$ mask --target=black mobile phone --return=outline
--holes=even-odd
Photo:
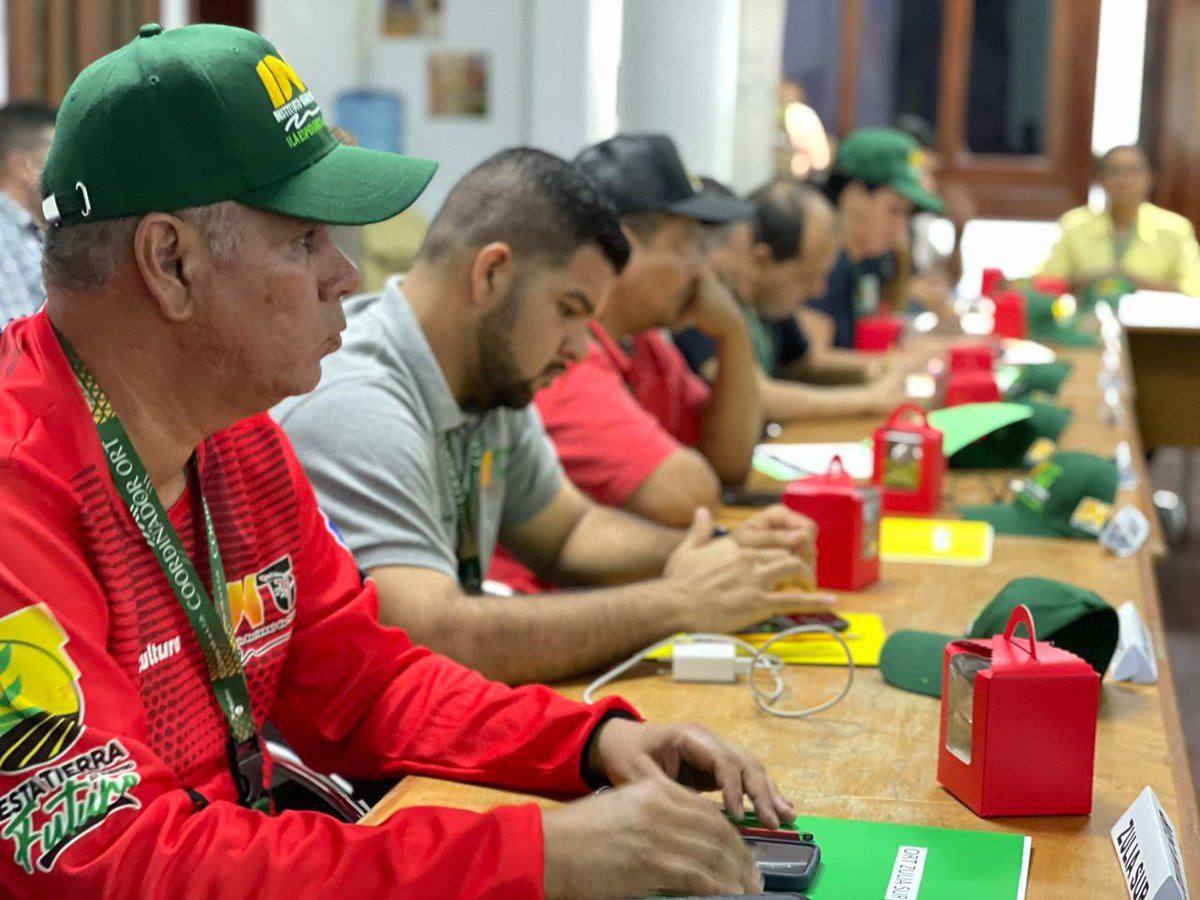
[[[838,632],[847,631],[850,623],[845,619],[832,612],[824,611],[806,613],[778,614],[745,629],[742,633],[759,634],[774,634],[801,625],[822,625]]]
[[[782,502],[782,490],[770,490],[752,489],[741,487],[726,487],[722,493],[722,503],[727,506],[768,506]]]
[[[789,841],[758,838],[745,838],[754,855],[755,861],[764,879],[764,887],[769,891],[801,891],[810,887],[820,863],[820,851],[818,846],[810,841]]]

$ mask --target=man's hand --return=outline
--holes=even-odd
[[[548,898],[589,898],[636,897],[656,891],[692,895],[715,895],[760,892],[763,883],[747,846],[711,801],[672,782],[662,773],[543,813],[545,892]],[[619,722],[615,719],[604,726],[605,731]]]
[[[813,584],[815,570],[810,562],[781,547],[748,548],[729,538],[713,539],[711,516],[707,509],[699,508],[686,538],[668,559],[663,578],[689,598],[681,627],[687,631],[732,632],[780,613],[829,608],[834,602],[833,596],[802,591],[773,591],[782,583]]]
[[[723,285],[711,270],[706,267],[690,299],[683,309],[681,326],[692,325],[711,338],[718,340],[743,333],[745,329],[744,319],[731,292]]]
[[[792,822],[795,817],[795,808],[782,795],[759,761],[742,748],[728,742],[707,728],[692,724],[652,725],[621,718],[613,718],[604,723],[592,742],[587,764],[592,772],[604,775],[615,785],[665,776],[682,785],[701,791],[720,790],[727,810],[737,822],[743,820],[743,795],[749,798],[760,821],[768,828],[777,828],[781,822]]]
[[[812,520],[780,504],[774,504],[752,515],[730,531],[732,537],[742,548],[757,549],[776,548],[788,551],[806,563],[811,571],[815,574],[817,527]],[[801,584],[805,589],[810,590],[815,586],[809,581]]]

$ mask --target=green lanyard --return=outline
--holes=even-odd
[[[55,331],[92,414],[115,486],[161,567],[170,586],[191,623],[203,653],[215,695],[230,729],[229,756],[243,805],[266,810],[270,802],[263,790],[263,764],[240,653],[234,639],[226,580],[211,514],[203,492],[199,491],[209,555],[213,596],[223,602],[212,603],[174,528],[127,433],[99,384],[66,339]],[[193,455],[189,463],[199,485],[199,472]]]
[[[477,431],[469,441],[467,455],[468,470],[465,477],[457,461],[448,432],[441,435],[440,450],[457,510],[457,542],[456,551],[459,583],[466,594],[480,594],[482,590],[482,573],[476,533],[479,503],[479,492],[484,450],[482,435]]]

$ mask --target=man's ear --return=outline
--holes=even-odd
[[[751,249],[753,260],[756,266],[761,267],[769,264],[774,261],[774,255],[772,250],[768,244],[761,242],[755,242]]]
[[[196,299],[196,280],[208,260],[207,242],[198,229],[177,217],[164,213],[150,213],[140,220],[134,234],[134,257],[140,273],[148,289],[157,302],[164,317],[171,321],[186,321],[194,315]]]
[[[502,242],[492,242],[480,248],[472,259],[470,271],[471,294],[472,304],[477,307],[490,308],[508,296],[515,280],[515,257],[509,244]]]

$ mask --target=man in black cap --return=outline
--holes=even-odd
[[[752,344],[734,298],[702,261],[699,226],[749,218],[754,208],[743,201],[699,190],[689,177],[671,139],[661,135],[618,136],[585,150],[575,162],[599,181],[617,207],[632,250],[630,262],[616,280],[592,328],[588,356],[535,399],[570,480],[599,502],[625,508],[669,525],[690,523],[698,507],[719,503],[721,484],[739,484],[745,479],[763,421]],[[691,324],[716,341],[719,372],[711,388],[689,370],[681,354],[658,329]]]

